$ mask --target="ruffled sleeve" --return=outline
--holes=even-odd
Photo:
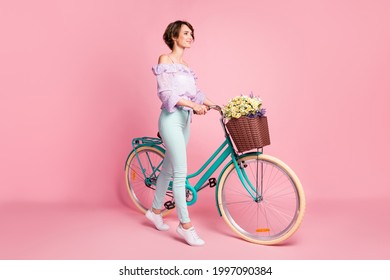
[[[196,95],[193,101],[194,102],[199,104],[203,104],[204,100],[206,96],[206,95],[197,88],[196,93]],[[190,71],[192,75],[192,77],[193,75],[195,82],[198,78],[194,71],[191,69]]]
[[[205,95],[205,94],[198,89],[197,88],[197,92],[193,102],[200,104],[203,104],[206,96]]]
[[[158,96],[162,103],[162,107],[166,109],[169,112],[173,112],[177,109],[175,107],[180,99],[180,97],[174,90],[173,80],[174,74],[177,71],[173,64],[159,64],[152,67],[152,70],[157,79],[157,92]]]

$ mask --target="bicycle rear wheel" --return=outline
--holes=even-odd
[[[136,149],[137,153],[133,152],[131,153],[126,162],[125,174],[126,176],[126,181],[128,192],[132,200],[139,210],[144,214],[152,205],[157,179],[160,172],[161,166],[164,156],[164,154],[161,150],[151,146],[141,146]],[[174,198],[171,190],[167,190],[165,202]],[[164,216],[170,213],[172,209],[169,210],[164,208],[161,214]]]
[[[238,160],[241,169],[246,175],[256,190],[251,193],[256,197],[254,199],[246,189],[245,189],[238,175],[233,163],[227,167],[221,177],[217,195],[219,208],[225,221],[237,235],[249,242],[266,245],[270,245],[279,243],[290,237],[299,227],[302,221],[305,209],[305,197],[303,189],[299,180],[295,173],[284,163],[278,159],[267,155],[259,154],[253,154],[251,155],[245,155]]]

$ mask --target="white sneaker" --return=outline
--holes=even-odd
[[[161,231],[165,231],[169,230],[169,226],[166,224],[164,222],[161,214],[155,214],[153,211],[149,210],[148,210],[145,215],[146,217],[147,218],[154,224],[157,229]]]
[[[187,229],[182,228],[181,223],[177,228],[177,233],[182,236],[189,245],[194,246],[203,246],[205,243],[198,235],[194,227]]]

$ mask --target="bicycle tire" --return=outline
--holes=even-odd
[[[151,207],[154,198],[155,186],[159,172],[157,171],[155,175],[153,175],[153,171],[162,161],[164,157],[164,153],[162,150],[152,146],[141,146],[136,148],[136,152],[133,151],[129,156],[126,162],[125,172],[127,189],[130,197],[133,202],[140,211],[144,214]],[[164,208],[162,210],[162,217],[167,215],[173,210]],[[171,200],[173,196],[171,191],[167,191],[166,200]],[[145,176],[142,171],[143,167],[145,171]],[[140,160],[142,164],[142,168],[140,167]],[[136,155],[136,154],[138,154],[138,159]]]
[[[243,239],[253,243],[265,245],[272,245],[280,243],[292,236],[298,229],[303,219],[306,205],[305,196],[302,186],[297,176],[290,167],[277,158],[267,155],[253,153],[244,155],[239,160],[241,167],[247,169],[246,172],[250,178],[252,184],[256,185],[256,181],[263,186],[262,198],[255,201],[241,183],[233,163],[232,163],[224,170],[219,183],[217,191],[217,201],[220,212],[224,220],[227,224],[237,235]]]

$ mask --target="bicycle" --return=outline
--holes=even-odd
[[[186,184],[186,200],[188,205],[193,205],[197,200],[197,193],[207,187],[216,188],[216,204],[219,214],[227,224],[238,236],[247,241],[258,244],[269,245],[280,243],[293,235],[299,227],[303,218],[306,205],[304,191],[298,177],[293,170],[280,160],[272,156],[263,154],[262,148],[240,154],[235,151],[233,143],[225,126],[222,112],[220,106],[212,106],[211,109],[218,110],[221,114],[220,121],[225,134],[225,140],[201,167],[195,172],[187,175]],[[127,158],[125,166],[126,181],[128,192],[132,200],[139,210],[144,213],[151,207],[157,180],[165,153],[163,141],[157,137],[142,137],[132,139],[132,149]],[[171,184],[165,198],[163,216],[168,215],[175,206]],[[225,161],[230,155],[230,159],[224,166],[217,179],[211,176]],[[203,174],[193,187],[188,180],[199,176]]]

